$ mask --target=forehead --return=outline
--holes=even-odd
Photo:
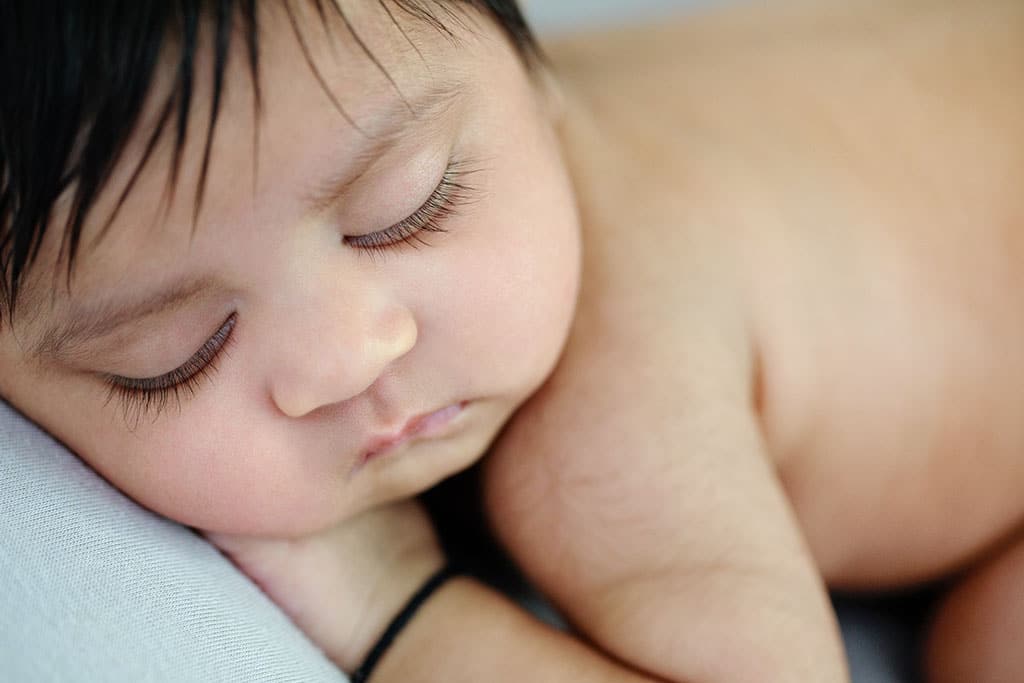
[[[312,8],[314,3],[296,3],[293,16],[283,10],[287,3],[260,4],[260,91],[262,104],[256,117],[254,81],[249,77],[245,41],[234,40],[225,75],[201,213],[193,228],[197,233],[244,190],[255,196],[278,191],[283,178],[308,187],[308,169],[337,168],[339,163],[381,136],[387,120],[397,114],[416,115],[411,103],[438,102],[468,78],[464,53],[482,38],[483,21],[468,30],[466,23],[451,21],[447,33],[404,14],[384,11],[378,3],[347,3],[345,21],[328,12],[326,22]],[[137,247],[141,238],[155,247],[164,239],[186,244],[179,231],[168,228],[192,225],[212,100],[212,51],[207,43],[197,53],[195,98],[189,117],[179,173],[171,194],[167,191],[174,146],[170,132],[161,137],[108,232],[100,230],[145,153],[148,135],[159,118],[161,106],[176,81],[175,64],[169,59],[157,75],[139,127],[129,140],[124,155],[86,222],[70,291],[64,290],[57,230],[49,230],[39,265],[27,279],[19,311],[53,310],[74,299],[89,299],[91,291],[114,287],[125,269],[105,256]],[[53,224],[63,225],[63,206],[59,206]]]

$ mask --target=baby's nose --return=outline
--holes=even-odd
[[[361,307],[368,310],[358,311],[350,308],[333,324],[320,326],[308,346],[296,346],[284,352],[287,359],[275,373],[273,398],[280,411],[290,417],[301,417],[321,408],[356,397],[368,389],[392,363],[404,356],[415,346],[419,330],[412,312],[404,306],[391,304],[380,308]]]

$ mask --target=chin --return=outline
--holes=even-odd
[[[445,480],[473,466],[483,458],[496,433],[496,428],[493,433],[468,435],[449,444],[418,444],[427,447],[415,452],[402,453],[391,462],[372,463],[381,467],[375,482],[373,500],[366,505],[364,509],[415,497],[423,493]]]

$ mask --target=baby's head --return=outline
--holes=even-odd
[[[568,334],[579,278],[579,235],[572,193],[531,39],[512,0],[363,0],[263,2],[136,0],[107,17],[93,8],[42,10],[37,0],[14,0],[21,24],[0,15],[3,103],[0,107],[0,394],[143,505],[190,526],[227,533],[290,536],[317,531],[378,503],[411,496],[476,461],[516,408],[549,376]],[[423,437],[385,448],[402,427]]]

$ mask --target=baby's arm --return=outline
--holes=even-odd
[[[485,477],[489,514],[500,538],[542,591],[550,596],[575,626],[614,656],[667,680],[708,683],[757,682],[828,683],[848,680],[838,631],[824,589],[764,449],[746,375],[751,365],[727,351],[736,345],[714,337],[701,347],[668,349],[660,359],[655,350],[645,364],[650,371],[636,372],[637,360],[606,351],[572,358],[534,403],[527,406],[489,462]],[[626,368],[631,375],[615,378],[616,368]],[[623,387],[616,396],[608,391],[609,385]]]
[[[372,683],[405,682],[500,683],[584,681],[598,683],[655,683],[655,679],[626,668],[570,636],[541,623],[496,592],[472,580],[455,579],[428,602],[408,627],[371,679]]]
[[[357,668],[406,601],[445,561],[426,516],[418,504],[408,501],[376,509],[316,535],[296,539],[270,540],[207,534],[207,538],[223,550],[340,668],[350,672]],[[656,683],[653,679],[625,667],[571,637],[537,621],[497,593],[470,578],[455,578],[439,587],[401,631],[370,676],[371,683],[449,681],[453,683],[487,681],[498,683],[592,681],[599,683]]]

